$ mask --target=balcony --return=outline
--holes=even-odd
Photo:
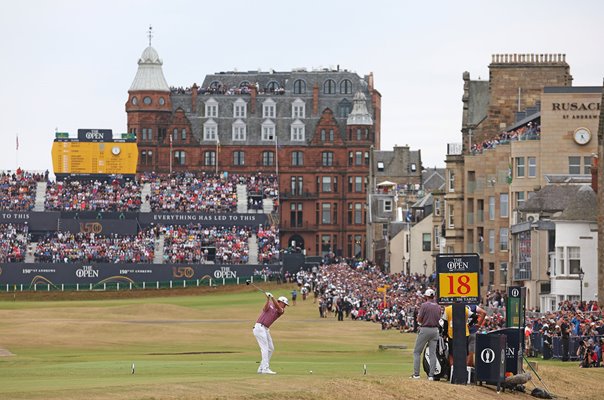
[[[315,231],[318,229],[317,225],[313,223],[309,223],[309,221],[306,221],[302,224],[298,224],[288,220],[289,221],[281,221],[280,231]]]
[[[531,280],[531,263],[529,262],[521,262],[514,266],[513,281],[524,281]]]
[[[293,191],[288,191],[284,192],[280,192],[280,197],[283,199],[314,199],[318,198],[318,197],[317,193],[305,191],[303,192]]]

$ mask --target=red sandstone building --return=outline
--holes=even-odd
[[[282,247],[294,246],[305,250],[307,255],[323,255],[333,253],[347,257],[365,256],[366,227],[366,200],[371,146],[380,149],[381,94],[374,88],[373,74],[362,77],[355,73],[338,67],[310,71],[299,69],[288,72],[267,71],[221,72],[206,76],[201,87],[194,84],[188,88],[170,88],[163,74],[162,63],[154,47],[148,46],[138,61],[138,70],[129,91],[126,106],[128,131],[136,135],[139,151],[138,172],[177,173],[183,172],[245,174],[272,174],[278,176],[280,195],[276,216],[280,227]]]

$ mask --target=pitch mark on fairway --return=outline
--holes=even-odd
[[[146,355],[192,355],[211,354],[231,354],[240,353],[242,352],[228,351],[204,351],[202,352],[186,352],[166,353],[149,353]]]

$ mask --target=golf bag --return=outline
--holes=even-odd
[[[449,354],[449,350],[447,342],[440,334],[437,341],[436,352],[436,363],[434,375],[434,380],[448,379],[450,375],[450,367],[448,358]],[[424,349],[422,360],[423,368],[426,374],[429,374],[430,369],[429,356],[429,347],[427,344]]]

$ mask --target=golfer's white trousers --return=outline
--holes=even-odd
[[[266,327],[259,323],[254,324],[253,332],[255,337],[259,345],[262,358],[258,372],[269,369],[269,365],[270,359],[274,351],[274,347],[272,339],[270,334],[270,330]]]

